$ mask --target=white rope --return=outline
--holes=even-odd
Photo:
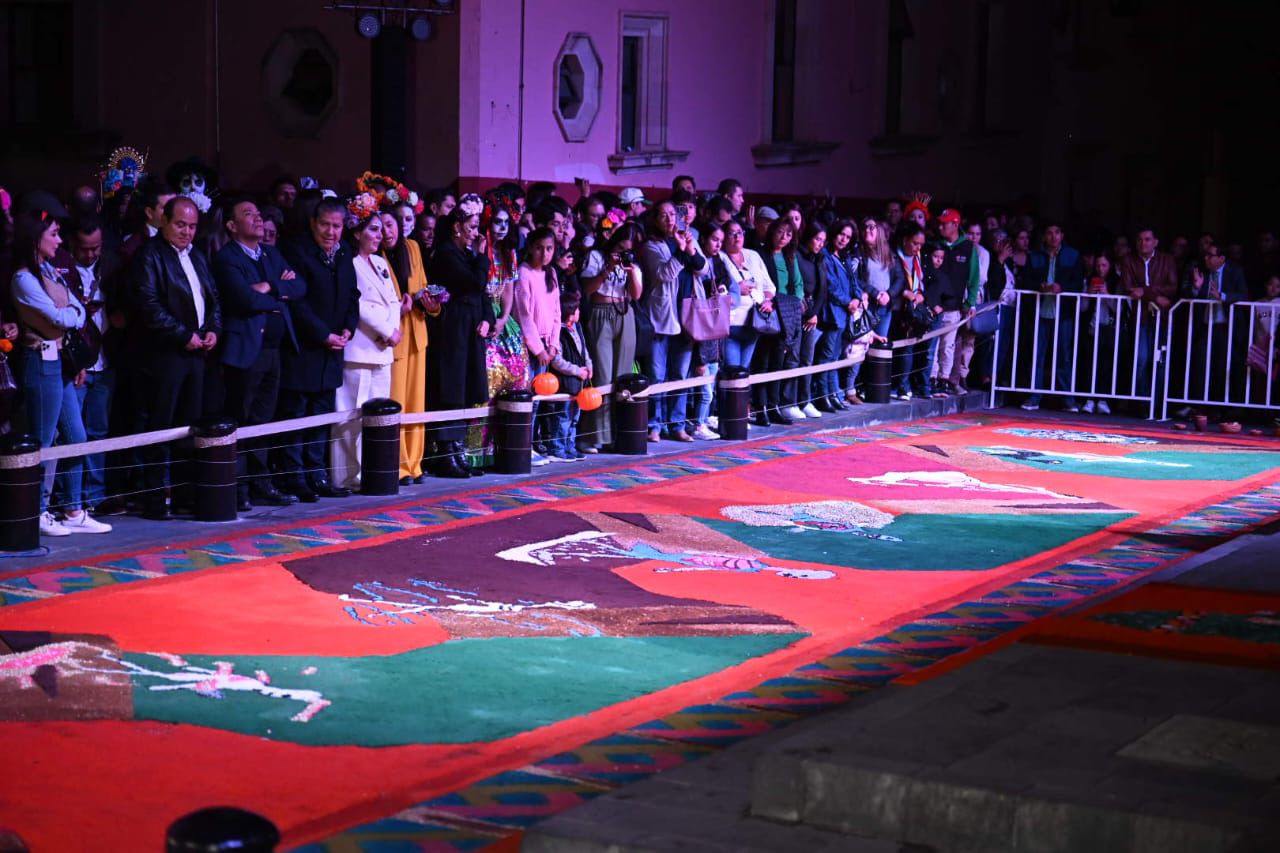
[[[141,433],[43,449],[40,456],[43,461],[71,458],[170,442],[187,438],[190,434],[190,427],[177,427],[172,429]],[[344,424],[361,418],[361,410],[355,409],[245,427],[237,430],[237,439],[242,440],[286,433],[318,427]],[[401,425],[427,424],[484,419],[493,415],[495,410],[492,405],[449,410],[401,414]],[[846,368],[863,362],[864,356],[749,376],[748,384],[753,385],[784,380]],[[715,383],[715,376],[708,375],[653,384],[636,393],[633,398],[645,398],[659,394],[705,386]],[[892,342],[895,349],[920,343],[966,325],[972,319],[967,316],[958,322],[917,337]],[[533,402],[564,402],[574,399],[570,394],[559,393],[551,395],[534,395]],[[603,396],[613,392],[612,384],[596,386]],[[984,313],[999,307],[994,303],[979,309],[978,313]]]

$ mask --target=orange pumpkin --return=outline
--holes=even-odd
[[[576,396],[575,400],[579,408],[583,411],[593,411],[599,408],[602,404],[602,397],[601,393],[597,388],[590,386],[584,386]]]
[[[5,338],[0,338],[0,353],[7,353],[12,351],[13,345],[9,339]]]
[[[552,373],[548,372],[544,372],[535,377],[532,384],[535,394],[542,396],[547,396],[555,394],[559,389],[559,382],[556,376]]]

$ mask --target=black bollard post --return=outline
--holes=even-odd
[[[867,402],[880,404],[889,403],[893,364],[893,349],[872,347],[867,352],[864,367],[867,389]]]
[[[25,434],[8,434],[0,438],[0,551],[27,551],[39,548],[39,512],[40,496],[43,485],[43,470],[40,460],[40,444],[33,436]]]
[[[203,420],[193,425],[191,431],[194,450],[193,491],[193,508],[195,520],[203,522],[224,522],[237,520],[237,423],[230,418],[216,417]]]
[[[648,387],[648,379],[643,374],[633,373],[621,376],[613,381],[614,445],[615,452],[624,455],[646,455],[648,444],[648,426],[650,399],[646,397],[635,397],[637,393]]]
[[[392,399],[377,398],[366,401],[361,407],[362,424],[361,477],[361,494],[379,496],[397,495],[399,488],[399,472],[401,405]]]
[[[496,402],[496,413],[493,431],[494,441],[494,470],[500,474],[530,474],[532,457],[533,408],[532,393],[526,390],[514,390],[500,395]]]
[[[166,853],[269,853],[273,853],[280,840],[280,833],[273,823],[260,815],[234,807],[223,806],[203,809],[186,815],[173,822],[166,831]]]
[[[717,387],[718,431],[722,439],[731,440],[745,440],[748,436],[748,419],[751,389],[749,369],[741,366],[730,366],[719,371]]]

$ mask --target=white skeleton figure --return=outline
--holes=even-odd
[[[852,483],[877,486],[951,488],[975,491],[1021,494],[1031,494],[1060,499],[1070,499],[1071,496],[1060,494],[1041,487],[1013,484],[987,483],[959,471],[915,471],[911,472],[891,472],[867,478],[849,477],[848,481]]]
[[[306,722],[331,703],[315,690],[274,687],[270,685],[270,677],[261,669],[252,676],[236,674],[232,662],[214,661],[214,669],[190,665],[181,657],[164,653],[149,653],[180,670],[175,672],[160,672],[121,658],[108,650],[78,640],[44,645],[29,651],[0,656],[0,678],[21,678],[35,686],[34,673],[39,666],[54,665],[62,672],[91,674],[97,676],[123,676],[135,679],[155,678],[168,683],[147,685],[150,691],[189,690],[208,698],[223,698],[224,691],[254,692],[269,698],[284,699],[305,703],[305,708],[290,719],[297,722]],[[76,654],[83,651],[88,659],[96,658],[102,665],[96,666],[83,662]]]
[[[1086,463],[1108,463],[1140,465],[1174,468],[1190,468],[1190,463],[1179,463],[1125,456],[1114,456],[1084,452],[1046,451],[998,446],[993,447],[975,448],[978,452],[993,456],[1018,459],[1049,464],[1058,464],[1061,459]]]
[[[497,553],[500,558],[540,566],[554,566],[558,561],[577,560],[585,562],[594,558],[615,558],[633,561],[642,560],[673,562],[677,565],[655,568],[654,573],[704,572],[708,571],[750,573],[772,572],[780,577],[803,580],[826,580],[836,576],[834,572],[772,566],[756,558],[705,552],[668,553],[645,541],[638,540],[628,547],[620,546],[612,534],[601,531],[583,531],[551,539],[507,549]]]
[[[1019,437],[1101,444],[1141,444],[1148,445],[1159,444],[1157,440],[1144,437],[1119,434],[1084,432],[1065,430],[1022,428],[1003,428],[994,431],[999,434],[1015,435]]]

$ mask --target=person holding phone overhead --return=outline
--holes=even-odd
[[[636,356],[636,328],[635,305],[642,295],[643,279],[635,254],[642,237],[639,226],[630,221],[615,226],[611,226],[585,258],[580,280],[587,303],[583,317],[583,325],[594,368],[597,384],[612,383],[618,376],[632,372]],[[605,394],[598,410],[584,413],[578,430],[577,448],[586,454],[611,449],[613,440],[611,406],[611,395]]]

